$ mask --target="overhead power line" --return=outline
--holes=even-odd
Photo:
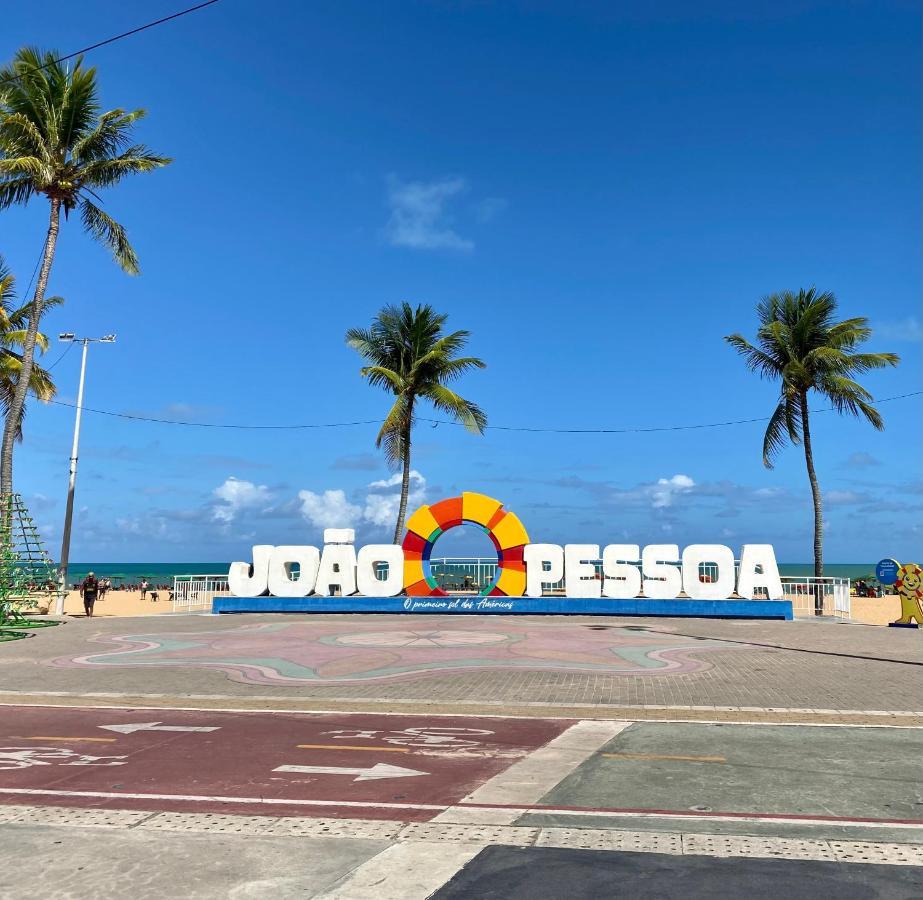
[[[382,420],[378,419],[325,423],[265,425],[210,423],[174,420],[83,407],[85,412],[136,421],[177,426],[242,430],[289,430],[328,429],[366,425],[380,425]],[[521,426],[487,425],[486,430],[531,433],[578,434],[628,434],[694,430],[724,427],[768,421],[771,417],[767,416],[718,422],[668,426],[593,428],[548,428]],[[923,395],[923,390],[879,399],[875,403],[884,403]],[[461,426],[460,422],[419,417],[418,421],[439,425],[450,425]],[[76,404],[50,399],[51,404],[75,408]],[[833,406],[814,410],[816,413],[833,411]]]
[[[222,0],[206,0],[206,1],[153,21],[147,23],[127,31],[92,44],[55,59],[41,66],[35,67],[29,71],[39,71],[97,49],[190,14],[216,4]],[[23,78],[21,74],[7,80],[14,81]]]
[[[54,369],[67,355],[76,343],[74,340],[68,343],[66,348],[58,357],[53,363],[46,368],[46,371],[50,371]]]

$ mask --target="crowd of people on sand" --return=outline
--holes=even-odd
[[[100,595],[104,597],[105,593],[109,591],[141,592],[143,599],[147,599],[149,594],[152,600],[156,601],[158,593],[172,590],[172,583],[160,583],[152,584],[144,578],[139,583],[118,583],[113,585],[110,578],[98,579]],[[74,582],[71,589],[78,591],[82,589],[83,582]]]
[[[881,584],[875,580],[869,579],[857,579],[852,586],[852,592],[856,597],[875,598],[881,598],[887,593]]]

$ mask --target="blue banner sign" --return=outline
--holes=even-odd
[[[258,597],[216,597],[213,602],[213,613],[405,613],[428,614],[556,614],[623,616],[644,616],[793,619],[792,603],[788,601],[734,600],[631,599],[627,600],[610,599],[551,597],[538,598],[501,596],[429,597],[410,596],[376,597],[357,596],[335,597],[316,596],[293,598],[262,596]]]
[[[875,573],[877,580],[884,585],[891,585],[895,584],[900,566],[899,562],[890,558],[886,558],[879,561],[876,566]]]

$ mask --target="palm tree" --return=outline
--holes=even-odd
[[[31,303],[17,308],[14,304],[15,296],[15,279],[0,255],[0,407],[5,417],[10,414],[16,386],[22,373],[22,356],[15,348],[22,348],[27,336],[26,326],[31,310]],[[47,402],[55,396],[56,388],[49,372],[34,363],[27,391],[40,400]],[[22,440],[22,425],[25,414],[25,404],[19,411],[18,421],[14,424],[16,440]],[[36,334],[36,344],[43,352],[48,348],[48,338],[40,332]],[[62,298],[53,297],[45,299],[45,309],[62,304]]]
[[[486,365],[480,358],[455,356],[467,343],[471,332],[462,330],[443,335],[442,328],[449,316],[436,313],[430,305],[412,306],[404,301],[399,307],[386,306],[375,319],[369,329],[349,329],[346,334],[347,343],[369,362],[359,373],[373,385],[379,386],[395,395],[395,400],[376,437],[376,446],[383,448],[388,464],[402,467],[402,484],[398,515],[394,535],[394,543],[400,542],[405,520],[410,478],[411,440],[417,399],[425,398],[439,411],[462,423],[471,432],[482,434],[487,422],[486,414],[475,404],[452,391],[447,384],[472,369],[483,369]]]
[[[12,398],[0,449],[0,493],[12,491],[12,464],[13,444],[33,365],[34,349],[58,235],[61,210],[66,217],[78,207],[84,230],[111,250],[117,262],[128,274],[138,274],[138,261],[124,228],[99,207],[99,190],[113,186],[130,174],[150,171],[168,164],[170,160],[152,153],[143,145],[131,143],[133,124],[145,115],[143,110],[114,109],[100,114],[95,69],[82,66],[82,57],[69,69],[56,60],[58,54],[27,48],[19,50],[11,64],[0,71],[0,210],[28,202],[38,194],[49,202],[49,222],[22,352],[22,374]]]
[[[869,339],[871,332],[866,318],[856,317],[836,322],[837,300],[831,292],[819,293],[813,288],[795,293],[788,291],[766,297],[757,306],[759,325],[755,347],[738,333],[725,338],[743,357],[748,368],[762,377],[780,382],[780,398],[766,429],[763,444],[763,463],[768,468],[772,468],[774,458],[787,441],[803,445],[814,508],[814,564],[816,577],[823,577],[822,539],[823,535],[822,500],[814,464],[810,426],[808,396],[812,390],[823,396],[838,413],[864,418],[880,431],[884,426],[882,418],[873,405],[873,396],[853,379],[868,371],[898,364],[897,354],[857,352],[857,348]]]

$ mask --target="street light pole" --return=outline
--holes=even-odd
[[[63,333],[58,336],[61,341],[79,341],[83,345],[72,449],[69,465],[69,479],[61,551],[59,563],[59,590],[55,606],[55,614],[63,614],[68,582],[67,577],[72,526],[72,521],[78,457],[80,428],[82,413],[88,345],[92,342],[115,343],[115,335],[107,335],[101,338],[75,338],[74,333]]]

